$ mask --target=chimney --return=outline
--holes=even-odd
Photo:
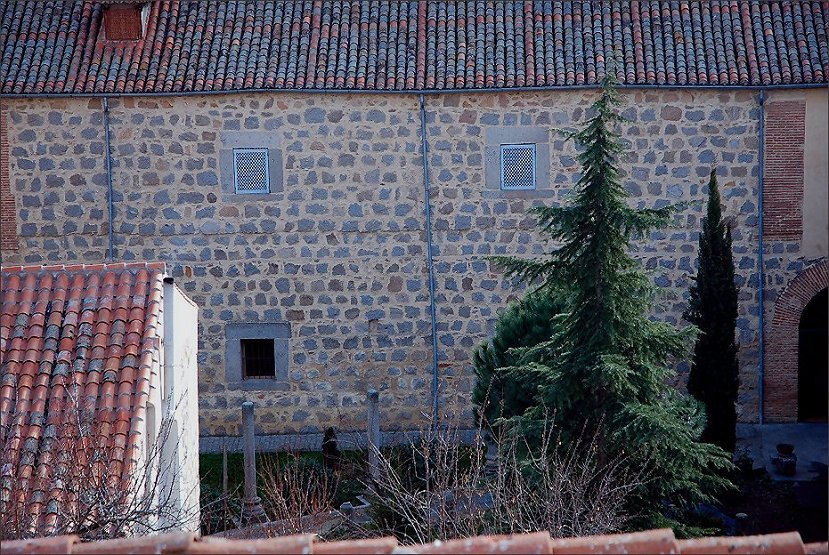
[[[144,24],[143,12],[144,4],[139,2],[115,2],[104,5],[104,35],[106,40],[121,41],[136,41],[143,38]]]

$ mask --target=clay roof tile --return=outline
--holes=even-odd
[[[554,554],[614,553],[620,552],[639,553],[679,553],[678,548],[672,529],[659,529],[625,534],[557,539],[552,541],[552,549]]]
[[[28,554],[37,555],[44,554],[69,553],[73,553],[73,547],[78,540],[78,537],[73,535],[66,535],[47,538],[43,538],[9,541],[2,542],[2,551],[3,555],[17,555]]]
[[[697,538],[689,540],[681,540],[677,543],[682,554],[716,554],[720,553],[739,554],[765,554],[769,555],[776,554],[801,554],[806,553],[799,532],[784,533],[752,536]]]
[[[454,0],[433,0],[417,2],[344,0],[336,9],[322,9],[319,2],[282,2],[278,0],[246,0],[215,6],[211,0],[180,1],[151,0],[144,38],[133,42],[104,40],[100,3],[54,2],[25,0],[7,3],[3,40],[0,44],[0,94],[65,94],[90,92],[141,93],[265,89],[436,90],[496,87],[595,85],[604,75],[613,52],[620,52],[615,72],[627,85],[744,85],[825,83],[829,57],[824,27],[826,4],[820,0],[733,0],[725,5],[698,0],[666,4],[652,0],[611,0],[539,2],[458,2]],[[612,25],[594,24],[599,18],[612,21]]]
[[[44,489],[51,492],[51,498],[60,498],[61,482],[54,475],[51,461],[61,458],[54,450],[65,444],[43,439],[66,433],[67,411],[67,380],[73,379],[82,393],[80,408],[92,411],[97,407],[98,427],[95,432],[111,445],[126,444],[131,454],[140,437],[136,421],[143,421],[151,371],[150,367],[142,368],[140,389],[136,387],[136,358],[140,351],[149,363],[159,359],[160,331],[157,324],[161,309],[160,298],[148,305],[142,292],[161,286],[165,269],[164,264],[136,264],[8,267],[0,268],[0,323],[7,325],[10,341],[0,341],[0,365],[4,369],[0,389],[0,421],[4,428],[10,426],[9,459],[14,467],[8,470],[23,478],[37,472],[38,483],[16,480],[8,497],[0,497],[0,512],[7,509],[4,499],[22,499],[33,516],[40,514],[42,518],[36,519],[38,532],[47,533],[57,525],[54,515],[43,515],[42,511],[55,513],[57,500],[44,498]],[[125,317],[134,308],[136,288],[140,289],[143,305],[130,326],[131,334],[126,335]],[[116,421],[111,420],[116,406],[123,408]],[[127,337],[133,344],[129,350],[124,347]],[[118,283],[120,296],[112,296]],[[84,312],[79,323],[78,312],[81,308]],[[112,321],[112,313],[121,318]],[[113,461],[119,467],[124,461]]]

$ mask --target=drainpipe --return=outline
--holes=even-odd
[[[758,388],[759,402],[759,422],[762,427],[764,423],[764,356],[765,352],[764,345],[764,255],[763,251],[764,243],[764,235],[763,231],[764,221],[764,204],[763,200],[764,192],[764,114],[765,92],[762,88],[759,93],[759,149],[758,156],[759,172],[758,195],[759,219],[758,224],[759,228],[758,237],[758,284],[759,306],[759,384]]]
[[[431,216],[430,187],[430,177],[427,156],[428,152],[425,104],[424,96],[422,93],[419,97],[419,103],[421,123],[421,143],[423,163],[424,182],[426,239],[427,243],[427,263],[429,284],[432,345],[432,368],[433,372],[432,381],[432,427],[436,429],[438,421],[438,393],[439,389],[438,372],[438,355],[435,287]]]
[[[107,184],[108,190],[107,194],[108,216],[108,247],[107,260],[112,263],[113,259],[113,201],[113,190],[112,169],[111,150],[110,131],[109,108],[108,97],[103,96],[103,108],[105,135],[106,159],[106,164]]]

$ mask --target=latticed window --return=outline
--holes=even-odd
[[[501,144],[501,188],[505,190],[526,189],[536,189],[536,144]]]
[[[240,148],[233,150],[234,184],[235,192],[244,194],[257,193],[270,193],[270,180],[267,148]]]

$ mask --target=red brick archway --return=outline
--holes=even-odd
[[[809,301],[829,284],[829,263],[822,261],[808,268],[792,280],[776,302],[765,346],[764,393],[764,414],[766,422],[796,422],[798,411],[798,350],[799,324],[802,312]]]

